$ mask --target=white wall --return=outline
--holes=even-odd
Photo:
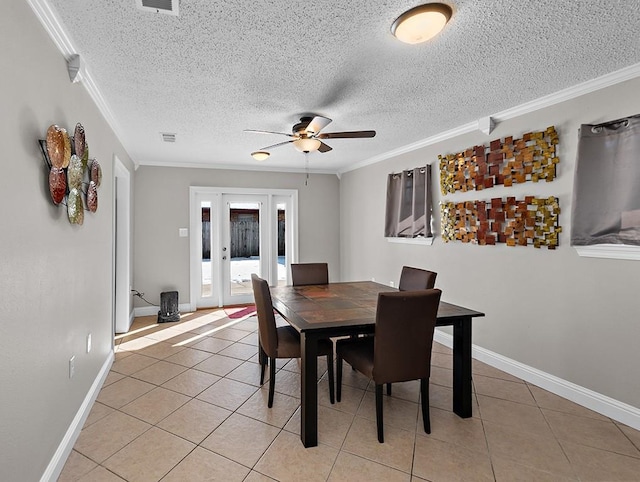
[[[305,187],[305,175],[300,173],[285,173],[258,171],[242,171],[141,166],[136,172],[135,201],[134,288],[145,293],[145,298],[157,305],[161,291],[178,290],[180,304],[189,303],[189,237],[178,237],[178,228],[189,228],[189,186],[289,189],[298,189],[299,257],[300,262],[326,261],[329,265],[331,280],[339,280],[340,270],[339,243],[339,217],[340,195],[338,178],[334,175],[313,174]],[[136,306],[148,306],[136,298]]]
[[[341,241],[342,279],[349,280],[374,278],[382,282],[397,281],[403,264],[426,268],[439,272],[436,285],[443,290],[443,299],[485,312],[487,316],[474,322],[473,339],[476,345],[635,407],[640,407],[640,386],[637,369],[640,364],[640,351],[637,347],[640,336],[640,261],[630,261],[580,258],[569,244],[572,187],[579,125],[583,123],[595,123],[640,113],[640,79],[636,79],[504,122],[487,137],[479,132],[460,136],[383,162],[343,174],[341,182]],[[542,130],[554,124],[560,136],[558,178],[552,183],[528,183],[512,188],[498,187],[483,191],[456,195],[454,199],[485,199],[510,195],[559,196],[561,209],[560,222],[563,228],[559,249],[552,251],[530,247],[480,246],[454,242],[446,244],[438,237],[432,246],[389,244],[383,236],[386,177],[388,173],[425,164],[433,165],[437,230],[439,234],[439,185],[438,154],[454,153],[475,145],[511,135],[517,137],[528,131]]]
[[[54,456],[105,362],[109,359],[113,340],[112,321],[112,161],[114,152],[130,167],[131,161],[82,85],[70,83],[65,60],[54,45],[26,1],[0,2],[0,63],[3,67],[0,77],[0,131],[3,135],[0,186],[2,225],[0,236],[0,358],[0,481],[31,481],[40,479]],[[86,212],[84,226],[70,225],[64,206],[53,206],[48,189],[48,175],[36,140],[44,138],[49,125],[56,123],[72,131],[78,121],[85,126],[91,157],[98,159],[103,169],[103,182],[98,190],[99,206],[96,214]],[[92,332],[93,346],[91,353],[86,354],[86,335]],[[75,354],[75,376],[70,380],[68,362]]]

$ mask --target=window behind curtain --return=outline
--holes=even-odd
[[[392,173],[388,175],[385,223],[385,237],[432,237],[431,224],[432,207],[431,196],[431,178],[430,165],[427,165],[398,173]]]
[[[580,128],[572,210],[572,223],[571,246],[582,246],[602,244],[617,244],[640,245],[640,115],[596,125],[583,124]]]

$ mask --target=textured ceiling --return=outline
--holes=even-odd
[[[335,139],[328,141],[334,151],[308,155],[311,170],[335,172],[448,130],[640,62],[640,0],[534,0],[455,0],[453,18],[440,35],[428,43],[411,46],[400,43],[390,34],[390,25],[399,14],[420,2],[403,0],[325,0],[321,1],[277,0],[180,0],[179,17],[139,11],[134,0],[48,0],[114,116],[124,146],[137,164],[257,167],[249,152],[287,139],[280,136],[242,132],[245,128],[289,132],[302,113],[315,113],[334,119],[324,132],[375,129],[378,134],[374,139]],[[304,156],[289,145],[274,149],[270,158],[258,165],[265,169],[304,169]],[[163,143],[159,132],[177,133],[176,144]]]

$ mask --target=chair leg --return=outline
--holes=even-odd
[[[331,352],[327,355],[328,375],[329,387],[330,401],[331,405],[335,403],[334,375],[333,356],[333,352]]]
[[[336,367],[336,374],[337,378],[336,383],[336,398],[337,402],[341,402],[341,394],[342,376],[343,360],[341,356],[337,354]]]
[[[259,361],[261,368],[261,372],[260,383],[261,387],[264,383],[264,379],[265,371],[268,361],[268,358],[265,353],[260,344],[259,346]]]
[[[426,378],[421,380],[420,384],[421,392],[421,401],[422,411],[424,426],[425,433],[429,434],[431,433],[430,420],[429,397],[429,380],[430,379]]]
[[[388,396],[391,396],[392,392],[392,385],[391,383],[387,383],[386,386],[387,390],[386,391]]]
[[[379,443],[384,443],[383,424],[383,384],[376,384],[375,390],[376,406],[376,416],[378,439]]]
[[[269,359],[270,369],[269,392],[268,407],[272,409],[274,396],[275,386],[276,362],[275,357]]]

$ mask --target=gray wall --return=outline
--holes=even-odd
[[[161,291],[178,290],[180,304],[189,302],[189,237],[178,237],[178,228],[189,228],[189,186],[286,189],[298,189],[299,257],[300,262],[325,261],[329,263],[331,280],[339,280],[339,217],[340,195],[338,178],[334,175],[313,174],[305,187],[305,175],[298,173],[282,173],[258,171],[241,171],[210,169],[172,168],[142,166],[136,171],[135,204],[134,288],[145,293],[145,297],[152,303],[158,303]],[[136,306],[147,306],[136,298]]]
[[[487,137],[479,132],[460,136],[380,163],[343,174],[341,182],[341,244],[342,276],[344,280],[369,279],[373,277],[382,282],[397,281],[403,264],[427,268],[438,272],[437,286],[443,289],[443,299],[485,312],[487,316],[474,322],[473,336],[475,344],[512,359],[636,407],[640,407],[640,384],[638,380],[640,325],[640,261],[633,261],[580,258],[569,244],[573,178],[579,124],[599,122],[640,113],[640,78],[504,122]],[[432,246],[389,244],[383,236],[386,174],[429,163],[433,168],[437,231],[439,235],[439,176],[437,155],[457,152],[477,144],[511,135],[515,137],[532,130],[542,130],[554,124],[560,136],[558,177],[553,183],[529,183],[511,188],[498,187],[488,190],[455,196],[455,200],[478,199],[514,195],[559,196],[562,211],[560,222],[563,228],[559,249],[552,251],[530,247],[478,246],[456,242],[446,244],[438,237]]]
[[[42,476],[111,350],[113,340],[112,323],[112,166],[114,153],[130,166],[130,160],[82,85],[70,83],[65,61],[25,1],[0,2],[0,63],[3,67],[0,79],[0,131],[3,135],[0,187],[2,230],[0,237],[0,355],[0,481],[34,481]],[[79,121],[85,126],[91,155],[100,161],[103,171],[103,182],[98,190],[99,206],[96,214],[86,213],[84,226],[74,226],[69,223],[64,207],[55,207],[51,201],[47,183],[48,176],[36,141],[45,137],[48,126],[55,123],[72,130]],[[69,380],[68,363],[73,354],[75,358],[75,377]],[[85,345],[88,332],[93,335],[93,350],[87,355]]]
[[[491,136],[469,134],[344,175],[340,183],[335,176],[313,175],[309,186],[304,186],[304,175],[297,174],[141,167],[132,180],[136,188],[135,205],[134,286],[151,296],[170,286],[188,294],[188,238],[178,238],[177,228],[188,226],[189,185],[299,189],[300,261],[328,260],[331,278],[397,280],[403,263],[438,270],[438,284],[444,291],[444,299],[485,311],[488,315],[475,324],[474,341],[480,346],[640,408],[640,389],[635,371],[640,364],[638,310],[639,262],[580,258],[568,245],[571,195],[578,123],[602,121],[640,112],[639,79],[500,124]],[[0,79],[0,128],[4,135],[0,189],[3,225],[0,237],[0,289],[4,299],[0,307],[0,480],[37,480],[43,474],[110,353],[112,341],[112,258],[113,154],[131,168],[132,162],[82,86],[69,82],[65,61],[25,1],[0,2],[0,61],[4,71]],[[559,195],[563,212],[561,246],[555,253],[531,248],[483,247],[437,241],[431,247],[388,244],[382,235],[386,173],[437,161],[437,154],[451,152],[498,137],[546,128],[554,123],[561,135],[559,177],[554,183],[487,191],[488,197],[510,194]],[[63,207],[52,206],[47,187],[47,177],[37,143],[52,122],[72,129],[79,120],[85,126],[92,156],[100,161],[104,172],[97,214],[87,214],[83,227],[69,225]],[[76,355],[76,375],[68,379],[68,360]],[[85,354],[86,334],[93,335],[93,352]]]

